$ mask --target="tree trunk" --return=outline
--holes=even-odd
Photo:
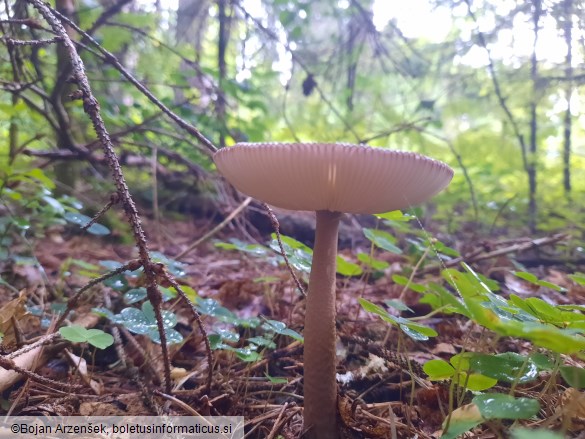
[[[571,199],[571,143],[572,127],[571,104],[571,100],[573,92],[573,79],[572,56],[572,28],[573,6],[573,0],[567,0],[563,3],[564,9],[564,34],[567,51],[565,59],[565,72],[566,76],[565,91],[565,97],[567,106],[564,117],[563,144],[563,184],[565,195],[569,202]]]
[[[224,86],[227,72],[226,57],[226,53],[229,36],[229,17],[227,13],[227,0],[218,0],[218,13],[219,27],[218,50],[218,61],[219,83],[216,106],[216,112],[220,128],[219,143],[221,147],[225,146],[225,140],[227,128],[226,121],[226,98],[224,90]]]
[[[60,43],[57,47],[56,83],[50,98],[54,108],[59,129],[56,135],[56,141],[59,148],[73,151],[77,150],[72,133],[70,119],[65,103],[69,100],[68,96],[72,90],[72,86],[65,82],[71,70],[71,63],[66,50]],[[55,173],[56,179],[60,184],[57,188],[57,193],[70,193],[79,177],[80,169],[80,164],[72,162],[61,162],[55,165]],[[56,0],[56,8],[60,13],[73,21],[76,10],[74,0]],[[72,39],[75,33],[65,24],[63,25]]]
[[[531,59],[531,64],[530,73],[532,85],[532,98],[530,104],[530,130],[529,153],[527,170],[529,187],[529,207],[528,211],[529,219],[529,228],[532,233],[536,232],[537,214],[537,203],[536,199],[537,191],[537,132],[537,104],[539,92],[538,76],[537,46],[539,31],[539,23],[542,10],[541,0],[533,0],[533,32],[534,38]]]

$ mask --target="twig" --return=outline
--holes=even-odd
[[[31,18],[19,19],[9,18],[11,19],[0,20],[0,25],[5,23],[10,24],[16,24],[29,27],[31,29],[43,30],[51,33],[51,30],[44,27],[37,21]]]
[[[52,44],[58,43],[63,41],[63,37],[56,37],[51,39],[37,40],[19,40],[6,37],[2,37],[0,40],[5,42],[6,45],[19,46],[46,46]]]
[[[520,243],[486,253],[473,253],[472,255],[462,256],[451,260],[447,260],[440,264],[429,266],[420,272],[421,275],[457,265],[464,261],[468,263],[477,262],[506,254],[523,251],[533,248],[556,243],[570,236],[566,234],[557,234],[552,236],[531,240],[527,242]]]
[[[161,265],[158,267],[162,268],[158,274],[165,278],[173,287],[189,308],[198,326],[204,341],[206,349],[208,364],[208,372],[206,388],[206,393],[210,393],[212,381],[213,363],[213,356],[207,332],[204,326],[199,313],[192,302],[189,299],[186,294],[171,274]]]
[[[69,314],[76,306],[82,294],[90,288],[112,277],[127,271],[132,271],[136,270],[142,266],[141,260],[133,260],[128,263],[99,277],[93,279],[77,291],[67,302],[67,307],[56,323],[55,327],[59,328]]]
[[[110,199],[103,208],[98,211],[89,222],[81,227],[82,230],[87,230],[101,218],[111,207],[119,202],[119,197],[117,193],[115,193],[110,196]]]
[[[180,253],[173,258],[177,260],[183,257],[194,249],[200,244],[208,239],[222,229],[228,224],[244,209],[249,205],[252,200],[252,197],[248,197],[234,210],[220,223],[208,232],[198,239],[188,247]]]
[[[280,411],[276,420],[275,420],[273,428],[272,427],[270,434],[265,438],[268,439],[274,439],[282,427],[283,423],[281,421],[285,412],[288,407],[289,403],[285,403]]]
[[[201,417],[203,416],[190,406],[184,402],[177,398],[171,395],[155,390],[153,393],[175,404],[182,409],[191,416]]]
[[[54,342],[55,339],[60,337],[60,334],[58,332],[54,332],[43,337],[37,341],[20,349],[7,355],[4,357],[11,360],[29,352],[35,350],[40,347],[48,345]]]
[[[278,219],[277,219],[272,210],[266,203],[262,203],[263,208],[266,210],[270,219],[276,235],[278,244],[280,249],[286,265],[297,287],[303,296],[306,296],[306,293],[303,287],[295,273],[286,254],[281,238]]]
[[[99,139],[111,170],[120,200],[132,229],[139,254],[139,258],[145,274],[147,296],[153,306],[161,341],[161,346],[164,362],[166,391],[170,392],[171,388],[170,361],[161,310],[162,296],[159,290],[153,262],[148,251],[148,246],[135,203],[130,194],[110,137],[101,115],[99,104],[93,94],[86,74],[84,65],[72,41],[63,25],[57,18],[58,16],[72,26],[81,31],[76,25],[41,0],[26,0],[41,14],[57,35],[63,38],[63,44],[71,60],[72,78],[79,88],[83,101],[84,110],[91,120],[95,131]]]
[[[23,368],[19,366],[12,360],[4,356],[0,356],[0,366],[5,369],[12,370],[32,380],[51,387],[63,388],[67,388],[73,390],[78,390],[84,387],[81,385],[77,385],[66,383],[59,382],[39,375],[27,369]]]

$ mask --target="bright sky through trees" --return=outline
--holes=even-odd
[[[423,38],[434,43],[438,43],[446,39],[451,29],[456,26],[471,38],[472,34],[477,31],[472,24],[463,20],[468,14],[466,3],[462,3],[452,11],[445,7],[435,7],[427,0],[392,1],[386,0],[375,0],[373,5],[374,23],[378,30],[382,30],[391,20],[395,20],[398,27],[406,38]],[[516,57],[529,57],[532,50],[533,40],[533,33],[530,17],[519,14],[514,20],[513,30],[503,28],[499,33],[498,43],[489,46],[494,58],[513,62]],[[566,50],[561,36],[558,32],[554,20],[550,17],[544,17],[537,48],[540,60],[562,64]],[[472,48],[467,56],[459,60],[463,63],[478,67],[487,64],[487,55],[484,50],[477,46]],[[478,17],[479,30],[487,33],[495,27],[495,16],[487,14]],[[516,6],[516,1],[510,0],[493,1],[497,14],[506,15]],[[345,0],[340,0],[343,5]]]

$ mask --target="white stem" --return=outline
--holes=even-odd
[[[338,231],[341,212],[317,211],[316,218],[316,227],[312,266],[310,275],[306,306],[304,337],[304,424],[307,431],[306,439],[338,439],[336,415],[337,398],[336,371],[336,356],[335,352],[336,338],[335,322],[336,304],[335,286]]]

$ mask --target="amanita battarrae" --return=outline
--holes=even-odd
[[[221,174],[241,192],[274,206],[292,210],[316,211],[316,227],[313,259],[308,288],[304,332],[304,423],[307,433],[305,437],[313,439],[334,439],[339,436],[336,421],[336,403],[337,397],[336,374],[335,288],[338,227],[342,213],[371,214],[386,212],[411,206],[425,201],[446,187],[453,176],[453,170],[443,163],[415,153],[346,144],[293,144],[262,143],[258,144],[241,144],[222,149],[215,154],[214,160]]]

